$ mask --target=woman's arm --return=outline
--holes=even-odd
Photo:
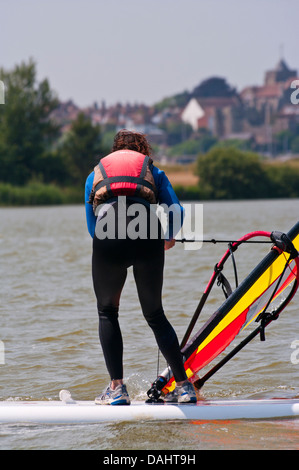
[[[153,167],[153,174],[158,193],[158,203],[163,205],[164,204],[171,209],[168,213],[169,216],[168,221],[168,235],[167,240],[169,241],[173,240],[180,229],[183,223],[184,217],[184,209],[181,205],[177,196],[169,180],[164,171],[154,166]],[[166,245],[166,249],[169,249],[175,243]]]
[[[93,208],[92,204],[89,203],[89,197],[92,189],[94,176],[94,172],[92,172],[87,178],[85,185],[85,207],[87,226],[89,232],[92,238],[94,237],[96,221],[96,216],[94,215]]]

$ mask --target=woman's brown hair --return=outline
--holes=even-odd
[[[126,149],[136,151],[150,157],[152,153],[151,147],[144,134],[136,132],[126,131],[128,130],[123,129],[116,134],[114,140],[112,148],[112,152]]]

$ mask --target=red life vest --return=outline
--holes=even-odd
[[[155,182],[150,167],[150,161],[149,157],[135,151],[127,150],[119,150],[108,155],[100,160],[99,164],[94,169],[94,180],[89,202],[93,204],[94,212],[98,205],[115,196],[127,196],[140,197],[152,203],[157,203]]]

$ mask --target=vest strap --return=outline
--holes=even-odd
[[[136,194],[137,196],[140,194],[141,188],[143,184],[143,186],[147,186],[148,187],[155,192],[153,187],[150,183],[150,186],[146,185],[147,181],[144,180],[146,173],[149,160],[149,156],[145,156],[140,174],[140,178],[142,179],[142,185],[140,183],[137,183],[136,190]]]
[[[108,177],[105,169],[103,165],[100,160],[98,167],[99,166],[100,169],[103,177],[105,179],[102,181],[107,181],[108,179]],[[113,191],[112,193],[111,187],[109,183],[106,184],[107,188],[107,191],[110,198],[114,196]],[[98,183],[95,188],[94,190],[95,194],[96,192],[99,188],[103,186],[103,185],[100,186],[101,183]]]
[[[125,182],[146,186],[154,191],[153,185],[149,182],[145,180],[141,177],[127,176],[116,176],[112,177],[107,177],[99,183],[97,184],[95,188],[95,192],[104,186],[107,186],[108,193],[111,188],[110,186],[112,183]]]

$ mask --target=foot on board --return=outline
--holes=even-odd
[[[110,384],[102,394],[95,398],[95,403],[97,404],[108,405],[130,405],[130,399],[125,385],[121,385],[117,386],[113,391],[110,386]]]
[[[176,385],[176,387],[174,391],[169,393],[163,398],[165,403],[196,403],[197,401],[196,393],[193,385],[188,381],[186,381],[180,386]]]

